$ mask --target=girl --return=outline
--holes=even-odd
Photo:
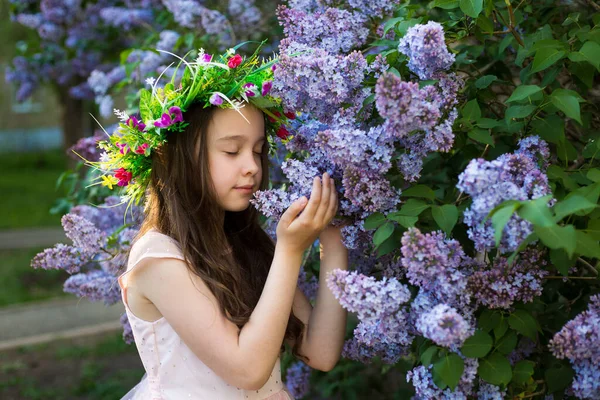
[[[145,175],[134,167],[148,160],[148,183],[146,187],[146,215],[139,234],[131,249],[126,272],[119,277],[123,300],[146,376],[124,399],[293,399],[282,383],[279,357],[284,342],[291,346],[294,354],[314,369],[330,371],[341,356],[347,315],[324,283],[325,275],[334,268],[347,268],[347,252],[342,243],[339,229],[329,225],[337,211],[338,201],[334,181],[326,174],[314,179],[311,195],[297,200],[286,210],[277,226],[277,243],[273,243],[259,225],[257,212],[248,203],[256,190],[268,188],[267,128],[272,122],[273,111],[254,106],[247,90],[254,90],[246,84],[245,96],[231,108],[223,108],[211,100],[208,108],[202,96],[214,98],[216,92],[196,96],[196,100],[177,108],[162,101],[162,119],[145,124],[132,117],[122,126],[129,130],[111,142],[121,151],[113,156],[122,166],[114,176],[122,187],[131,184],[129,195]],[[321,244],[320,284],[314,309],[297,284],[303,253],[318,237]],[[151,141],[150,130],[153,136],[166,134],[160,146],[140,144],[141,139]],[[218,66],[202,65],[203,71],[188,64],[192,70],[192,84],[199,79],[198,75]],[[265,99],[266,84],[255,79],[252,83]],[[231,61],[237,56],[229,55],[227,79],[233,79]],[[182,82],[179,93],[185,93],[186,84]],[[139,137],[133,144],[132,131]],[[176,122],[182,127],[173,133]],[[255,75],[246,71],[244,79]],[[165,91],[163,100],[171,98]],[[238,80],[233,87],[242,86]]]

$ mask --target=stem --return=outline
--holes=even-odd
[[[600,11],[600,5],[596,4],[593,0],[585,0],[585,2],[594,8],[598,11]]]
[[[564,276],[548,276],[543,279],[562,279],[581,280],[597,280],[597,278],[595,277],[582,277]]]
[[[597,277],[598,275],[598,271],[590,264],[586,261],[580,257],[577,260],[586,266],[591,273]]]

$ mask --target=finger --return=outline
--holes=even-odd
[[[321,200],[321,181],[319,177],[315,177],[313,181],[313,185],[311,195],[305,210],[303,214],[309,221],[313,219],[318,208],[319,204]]]
[[[329,205],[327,210],[326,217],[327,221],[331,221],[335,216],[337,214],[338,204],[338,197],[337,192],[334,181],[331,177],[331,189]]]
[[[285,227],[289,226],[298,215],[305,207],[308,201],[306,197],[302,195],[302,197],[294,201],[290,206],[283,214],[280,220],[280,223],[283,223]]]
[[[320,204],[315,215],[315,220],[319,223],[323,223],[327,213],[328,207],[330,202],[331,192],[331,179],[327,173],[324,173],[322,181],[323,185]]]

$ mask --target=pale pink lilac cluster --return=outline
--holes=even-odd
[[[434,21],[430,21],[426,24],[419,24],[409,28],[405,36],[400,40],[398,50],[404,54],[409,58],[408,66],[410,70],[422,79],[431,79],[436,72],[447,69],[455,62],[455,55],[449,52],[446,45],[443,27],[438,23]]]
[[[549,348],[558,359],[569,359],[576,374],[572,384],[572,390],[577,398],[596,400],[600,399],[600,346],[597,345],[600,341],[600,295],[592,295],[590,299],[587,310],[581,313],[565,324],[563,328],[555,334],[549,344]]]
[[[478,251],[488,250],[494,247],[494,230],[491,224],[491,220],[486,218],[491,210],[505,200],[529,200],[538,198],[551,193],[551,189],[544,168],[548,153],[548,145],[538,137],[525,138],[519,142],[519,149],[513,153],[504,154],[494,160],[475,159],[471,161],[460,175],[457,188],[472,197],[472,204],[464,213],[464,221],[469,227],[468,234]],[[532,231],[532,225],[515,214],[511,218],[504,228],[499,248],[501,252],[514,251]]]

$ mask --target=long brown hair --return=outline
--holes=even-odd
[[[261,295],[274,255],[274,243],[260,226],[258,212],[251,206],[240,212],[225,211],[217,202],[209,169],[207,140],[208,130],[215,108],[204,108],[198,104],[192,106],[184,115],[184,121],[190,122],[184,132],[170,134],[166,143],[152,155],[152,169],[145,209],[145,217],[138,238],[152,228],[178,241],[190,271],[202,279],[217,299],[224,315],[241,329],[249,319]],[[291,312],[284,338],[295,340],[292,354],[307,360],[299,351],[304,329],[304,323]],[[261,189],[266,189],[269,181],[267,148],[265,144],[261,157],[262,173]]]

